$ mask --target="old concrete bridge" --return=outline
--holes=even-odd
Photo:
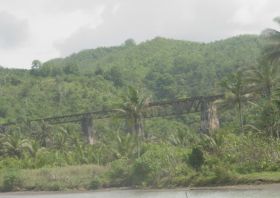
[[[163,117],[168,116],[185,114],[189,113],[200,112],[200,127],[199,131],[203,133],[208,133],[214,130],[219,127],[219,120],[217,114],[217,110],[216,106],[214,102],[219,99],[223,99],[224,95],[215,95],[213,96],[199,96],[181,99],[172,100],[166,101],[162,101],[152,102],[148,103],[143,112],[143,118],[146,119],[157,117]],[[89,144],[93,144],[95,141],[95,137],[94,120],[115,117],[125,118],[123,114],[120,113],[120,111],[113,109],[109,110],[105,110],[75,114],[59,116],[43,118],[35,119],[28,120],[28,124],[32,124],[34,122],[42,122],[53,125],[58,124],[74,122],[79,122],[81,125],[81,129],[83,134],[86,138]],[[16,125],[18,123],[8,123],[0,125],[0,131],[4,132],[8,127],[12,125]]]

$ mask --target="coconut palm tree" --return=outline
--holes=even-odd
[[[264,48],[263,53],[264,58],[270,62],[279,62],[280,60],[280,33],[279,31],[274,29],[269,28],[265,30],[264,30],[261,35],[262,35],[262,38],[264,38],[265,44]],[[276,17],[274,20],[279,26],[280,24],[280,17]]]
[[[271,100],[272,90],[276,83],[279,79],[278,76],[278,72],[280,60],[280,33],[279,31],[274,29],[269,28],[265,30],[264,30],[261,35],[264,40],[264,44],[261,58],[258,65],[251,67],[248,71],[248,79],[247,77],[248,82],[253,84],[255,88],[255,91],[258,91],[262,96]],[[280,17],[278,17],[273,20],[280,25]]]
[[[261,63],[248,69],[246,73],[246,77],[245,80],[249,83],[251,83],[253,91],[262,94],[260,95],[270,100],[271,99],[272,91],[273,87],[275,86],[279,79],[278,70],[278,65],[276,64],[269,64],[264,61],[261,62]]]
[[[22,158],[24,154],[24,152],[29,150],[31,148],[31,144],[29,140],[23,137],[22,136],[19,130],[16,130],[12,131],[3,135],[2,141],[2,145],[6,155],[15,157],[20,158]]]
[[[278,87],[275,89],[274,88],[273,95],[273,100],[278,108],[280,109],[280,86]]]
[[[113,141],[115,142],[112,144],[111,143],[109,148],[114,155],[114,157],[118,159],[123,158],[128,158],[130,159],[137,155],[137,151],[135,146],[137,146],[137,140],[135,137],[128,133],[129,134],[121,134],[119,133],[115,136],[117,137],[117,141]]]
[[[123,98],[123,102],[120,109],[117,110],[121,111],[124,114],[127,119],[127,126],[130,131],[140,137],[144,137],[144,129],[143,125],[144,117],[144,112],[145,112],[147,107],[148,107],[149,100],[148,98],[143,96],[139,91],[134,88],[130,86],[128,89],[128,93]]]
[[[250,90],[245,81],[244,77],[244,73],[242,70],[238,70],[237,72],[230,75],[225,79],[221,82],[221,86],[227,90],[228,92],[226,95],[225,99],[222,103],[222,105],[228,107],[233,106],[237,106],[237,108],[239,120],[241,130],[243,131],[243,105],[247,102],[252,98],[252,95],[250,94]]]
[[[273,89],[272,94],[270,105],[269,104],[268,109],[270,112],[266,119],[264,119],[268,121],[266,122],[269,130],[268,130],[272,136],[277,137],[279,140],[280,136],[280,87],[278,86],[277,88]]]
[[[30,127],[31,134],[39,144],[42,147],[48,147],[50,144],[51,143],[52,131],[53,126],[49,125],[47,122],[41,121],[41,122],[36,124],[32,124]]]
[[[134,88],[130,86],[129,85],[127,95],[123,96],[123,102],[117,110],[121,112],[125,115],[126,119],[127,127],[128,130],[137,136],[137,144],[138,158],[140,155],[140,144],[142,139],[146,136],[144,132],[144,111],[145,113],[147,106],[148,108],[149,99],[141,94],[139,91]]]

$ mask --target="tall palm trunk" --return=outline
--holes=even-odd
[[[144,137],[143,122],[142,118],[141,120],[141,115],[137,116],[135,116],[134,120],[134,124],[135,134],[137,138],[137,155],[139,159],[140,156],[141,144]]]
[[[243,133],[243,118],[242,105],[240,99],[238,102],[238,110],[239,118],[240,128]]]

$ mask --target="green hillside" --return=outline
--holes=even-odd
[[[158,38],[135,45],[134,40],[127,40],[122,46],[85,50],[65,58],[54,59],[46,62],[30,70],[1,69],[0,80],[1,84],[0,91],[0,121],[5,122],[17,119],[23,119],[95,110],[110,106],[117,101],[128,85],[132,85],[137,88],[142,89],[155,100],[176,98],[199,95],[211,95],[222,92],[218,82],[225,76],[240,67],[246,67],[255,64],[260,50],[260,44],[257,36],[245,35],[207,44]]]

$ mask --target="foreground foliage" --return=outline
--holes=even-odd
[[[259,181],[264,182],[279,181],[280,177],[268,173],[271,172],[279,171],[280,151],[280,141],[272,138],[263,138],[251,133],[239,135],[235,135],[227,129],[218,131],[213,137],[204,135],[200,137],[198,142],[199,148],[191,144],[187,146],[174,146],[170,141],[160,142],[151,142],[143,143],[141,149],[141,155],[139,158],[136,150],[132,155],[124,154],[110,157],[110,145],[106,146],[101,153],[96,152],[97,145],[87,145],[89,149],[83,149],[83,158],[77,156],[74,152],[77,148],[65,153],[61,150],[54,150],[47,148],[34,159],[26,153],[20,159],[16,156],[2,158],[1,162],[0,185],[2,191],[21,190],[56,190],[91,189],[111,187],[153,187],[157,188],[170,187],[175,187],[213,185],[252,183]],[[102,159],[103,165],[93,165],[98,163],[98,159]],[[118,138],[126,138],[126,135],[124,135]],[[118,150],[121,154],[124,151]],[[117,140],[111,139],[112,142]]]

